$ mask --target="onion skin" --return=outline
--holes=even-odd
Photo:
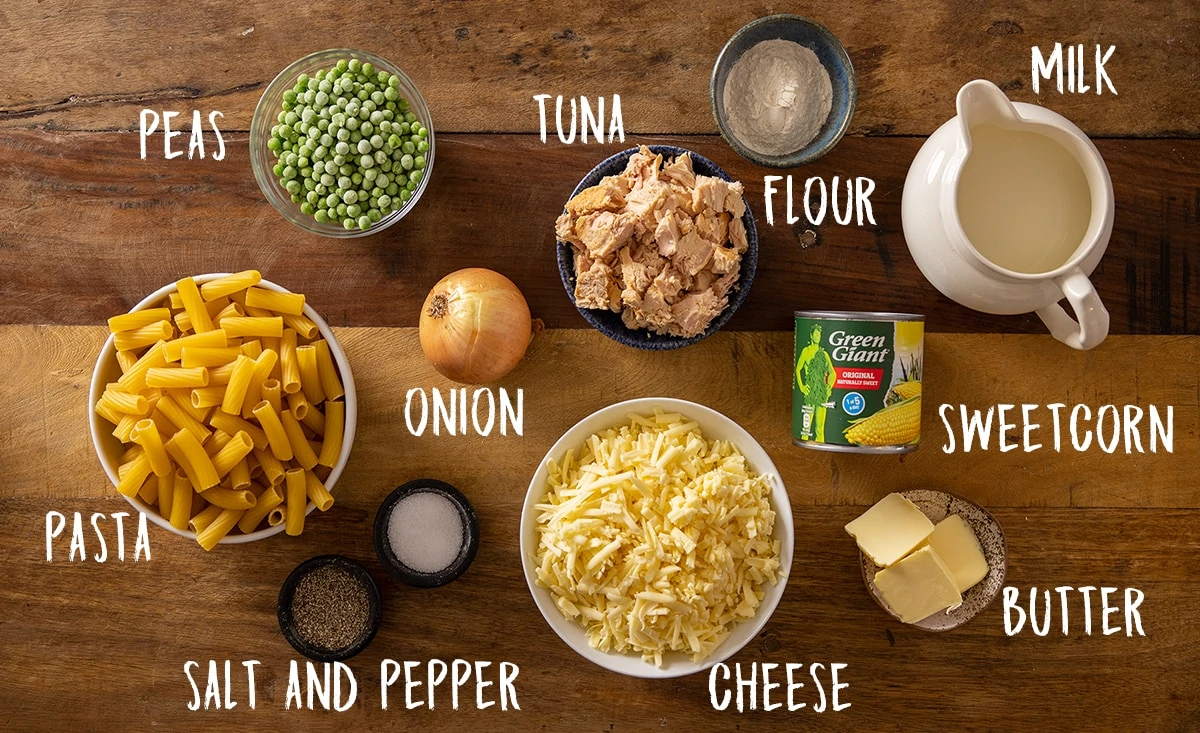
[[[517,286],[505,276],[486,268],[467,268],[449,274],[433,287],[422,306],[419,327],[420,342],[426,358],[439,373],[453,381],[469,384],[483,384],[496,381],[508,374],[523,358],[533,333],[533,324],[527,303]]]

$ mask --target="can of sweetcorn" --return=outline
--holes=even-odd
[[[903,453],[915,450],[919,444],[922,381],[924,315],[874,312],[796,311],[793,381],[793,408],[792,435],[795,445],[821,450],[872,453]]]

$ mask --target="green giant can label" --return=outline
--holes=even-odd
[[[798,311],[795,315],[792,436],[794,444],[815,449],[858,452],[909,452],[919,444],[924,316],[914,314]]]

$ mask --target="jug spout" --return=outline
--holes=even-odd
[[[1012,103],[1001,89],[991,82],[984,80],[974,80],[963,86],[958,93],[956,103],[958,115],[961,122],[963,135],[969,139],[971,127],[981,125],[1006,126],[1020,121],[1020,117]]]

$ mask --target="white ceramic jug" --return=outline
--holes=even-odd
[[[1081,130],[1059,114],[1031,104],[1011,102],[999,88],[987,81],[975,80],[962,87],[957,96],[957,116],[939,127],[920,149],[908,173],[902,197],[902,219],[905,238],[916,263],[927,279],[948,298],[975,310],[999,314],[1037,313],[1055,338],[1076,349],[1092,349],[1106,337],[1110,318],[1088,277],[1104,254],[1111,234],[1114,210],[1113,191],[1108,171],[1097,149]],[[1076,249],[1060,264],[1044,272],[1020,272],[1002,267],[983,255],[969,239],[960,220],[959,182],[965,164],[972,153],[972,130],[981,126],[1030,132],[1046,136],[1063,147],[1079,166],[1090,196],[1090,215],[1085,232]],[[1057,302],[1064,298],[1073,307],[1074,319]]]

